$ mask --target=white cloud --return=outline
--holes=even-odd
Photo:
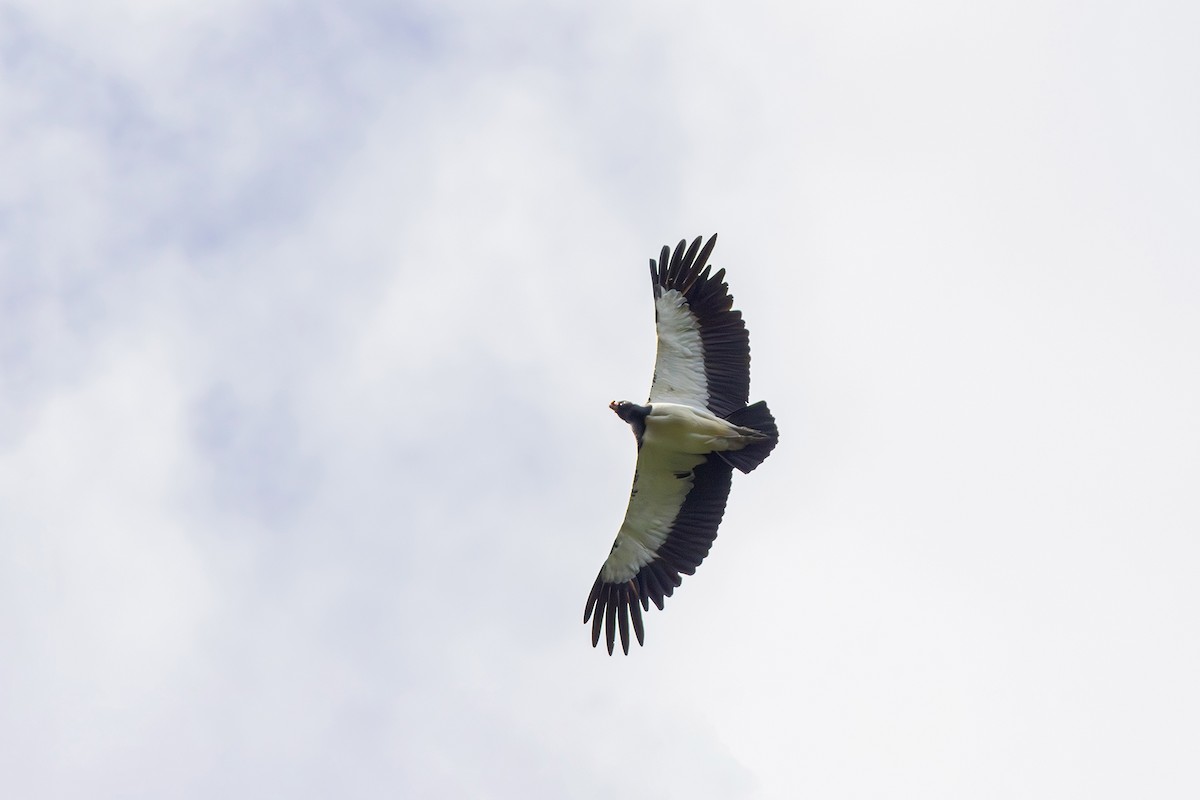
[[[162,350],[152,346],[106,351],[95,379],[59,394],[39,408],[20,444],[0,456],[6,558],[3,573],[6,640],[7,721],[3,729],[6,757],[23,793],[35,785],[19,779],[28,770],[36,770],[52,781],[59,766],[100,771],[152,731],[157,707],[196,652],[196,636],[216,603],[203,545],[185,513],[184,496],[197,471],[186,450],[178,385]]]
[[[286,4],[10,5],[1,13],[6,76],[0,83],[0,521],[4,707],[0,736],[9,797],[352,795],[597,797],[620,793],[702,796],[1188,796],[1200,643],[1193,630],[1197,452],[1195,342],[1195,103],[1187,103],[1189,9],[1160,3],[1139,11],[1019,4],[998,11],[937,4],[915,7],[661,5],[588,14],[555,4],[405,9],[357,2],[315,15]],[[712,231],[753,334],[755,389],[780,418],[784,442],[763,469],[737,483],[713,556],[647,624],[647,647],[622,660],[591,650],[580,618],[586,592],[622,513],[634,455],[629,436],[603,405],[644,392],[654,355],[644,261],[663,243]]]

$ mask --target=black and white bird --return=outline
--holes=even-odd
[[[768,456],[779,440],[775,419],[763,401],[749,406],[749,336],[740,311],[734,310],[722,268],[713,275],[707,261],[718,238],[714,235],[701,247],[702,236],[689,245],[681,240],[673,253],[664,245],[658,262],[650,260],[658,342],[654,375],[647,405],[615,400],[609,407],[632,427],[639,451],[627,513],[587,600],[584,621],[592,620],[592,643],[597,646],[603,629],[610,656],[618,630],[623,651],[628,654],[631,624],[639,644],[644,644],[643,610],[648,611],[651,600],[660,611],[685,574],[692,575],[709,552],[723,516],[734,468],[748,474]]]

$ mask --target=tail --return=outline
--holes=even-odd
[[[777,444],[779,433],[773,416],[763,400],[735,411],[726,416],[726,420],[738,426],[751,429],[762,435],[763,439],[751,442],[741,449],[734,451],[722,451],[718,454],[729,464],[744,473],[749,473],[765,460]]]

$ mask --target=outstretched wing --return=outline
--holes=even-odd
[[[708,554],[722,519],[731,483],[732,467],[714,453],[704,456],[664,452],[647,444],[640,449],[628,510],[609,555],[601,569],[587,601],[584,622],[592,619],[592,640],[595,647],[604,627],[608,652],[611,656],[618,630],[623,651],[628,654],[630,622],[639,644],[644,642],[643,610],[648,611],[651,600],[661,610],[665,601],[681,583],[681,575],[691,575]]]
[[[650,261],[655,301],[658,348],[649,402],[672,402],[710,410],[721,418],[747,405],[749,394],[749,337],[740,311],[732,310],[733,299],[724,280],[724,268],[713,274],[706,262],[718,239],[715,233],[701,249],[702,237],[697,237],[685,251],[686,242],[681,239],[673,254],[664,245],[658,262]]]

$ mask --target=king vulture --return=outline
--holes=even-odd
[[[664,245],[657,263],[650,259],[658,341],[656,363],[648,401],[645,405],[615,400],[609,407],[632,428],[639,452],[626,516],[587,599],[584,621],[592,620],[592,643],[597,646],[603,629],[610,656],[618,631],[623,652],[628,653],[630,624],[639,644],[644,644],[643,610],[648,611],[651,600],[660,611],[685,574],[691,576],[709,552],[722,519],[734,469],[749,473],[769,455],[779,438],[775,420],[763,401],[749,406],[749,336],[740,311],[734,310],[722,268],[713,275],[707,261],[718,239],[715,234],[701,247],[702,236],[688,246],[681,240],[673,253]]]

